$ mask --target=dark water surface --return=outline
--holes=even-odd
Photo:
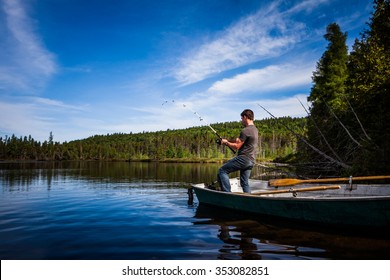
[[[119,260],[124,259],[178,259],[182,260],[193,259],[285,259],[390,259],[390,242],[387,236],[364,236],[357,234],[338,232],[331,232],[310,228],[299,228],[279,222],[271,222],[225,210],[198,205],[196,197],[193,204],[188,204],[187,190],[191,183],[213,182],[219,165],[213,164],[137,163],[71,162],[6,163],[2,162],[0,168],[0,259],[58,259],[62,260],[105,259]],[[263,170],[254,170],[253,175],[258,176]]]

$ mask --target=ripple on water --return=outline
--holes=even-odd
[[[40,172],[33,176],[41,176],[19,186],[14,181],[12,187],[7,180],[0,179],[0,240],[6,241],[0,247],[0,259],[306,259],[321,259],[343,257],[344,244],[355,241],[347,237],[339,244],[335,242],[337,237],[315,233],[306,234],[301,231],[288,230],[282,227],[272,227],[244,215],[238,216],[224,210],[217,213],[215,209],[198,207],[195,200],[195,205],[187,205],[187,190],[182,183],[159,181],[118,180],[102,178],[86,179],[62,171],[55,180],[44,180]],[[377,244],[372,254],[389,257],[390,245],[382,242]],[[327,239],[334,242],[330,245],[322,243]],[[365,253],[357,256],[370,256],[366,248]],[[336,243],[339,248],[330,255]],[[349,248],[348,252],[354,252]]]

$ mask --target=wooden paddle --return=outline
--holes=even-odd
[[[302,192],[317,191],[333,189],[339,189],[342,187],[338,185],[334,185],[332,186],[320,186],[304,188],[292,189],[293,188],[286,190],[282,190],[266,191],[257,193],[253,193],[253,195],[265,195],[272,194],[291,193]]]
[[[344,178],[333,178],[311,179],[303,180],[291,178],[270,180],[268,185],[275,187],[281,187],[295,185],[305,183],[319,183],[332,182],[336,182],[349,181],[351,177],[346,177]],[[352,181],[363,180],[375,180],[386,179],[390,179],[390,175],[387,175],[383,176],[374,176],[356,177],[352,177]]]

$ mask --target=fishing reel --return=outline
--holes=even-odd
[[[220,145],[223,143],[221,143],[221,139],[217,139],[216,142],[219,146]]]

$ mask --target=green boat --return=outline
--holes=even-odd
[[[227,208],[239,211],[253,213],[262,216],[269,216],[275,218],[288,219],[300,223],[313,223],[328,226],[356,227],[370,229],[390,229],[390,185],[378,184],[340,184],[336,185],[322,184],[301,184],[287,187],[271,187],[268,181],[256,180],[250,180],[251,193],[243,193],[238,178],[231,179],[232,192],[224,192],[213,189],[205,184],[193,184],[193,189],[200,204],[204,204]]]

